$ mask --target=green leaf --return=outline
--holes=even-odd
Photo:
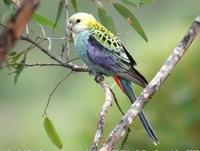
[[[122,2],[123,3],[127,5],[134,6],[132,7],[137,7],[137,4],[133,1],[135,0],[121,0]]]
[[[14,53],[13,51],[12,55],[9,55],[9,59],[13,59],[10,61],[13,63],[17,63],[17,62],[19,59],[19,57],[20,59],[22,55],[26,53],[23,52],[17,53],[18,52]],[[23,55],[23,57],[24,57],[24,56]],[[22,58],[22,60],[23,60],[23,59]]]
[[[9,55],[10,57],[18,55],[17,54],[17,52],[15,51],[13,51],[9,53]]]
[[[77,4],[76,0],[71,0],[72,5],[76,13],[77,11],[78,13]]]
[[[100,20],[101,23],[107,28],[114,33],[116,33],[116,31],[113,21],[111,17],[107,15],[106,11],[102,8],[98,8],[98,16]]]
[[[10,6],[12,2],[11,0],[3,0],[3,1],[6,6]]]
[[[16,69],[15,74],[16,72],[14,79],[14,80],[15,86],[17,82],[20,75],[24,68],[24,66],[22,65],[17,65],[19,66],[15,67]],[[26,54],[24,54],[23,58],[20,62],[20,64],[24,64],[26,61]]]
[[[39,14],[35,13],[34,13],[32,17],[33,20],[40,24],[49,26],[50,27],[54,27],[54,23],[55,25],[54,21],[51,20]]]
[[[155,1],[153,0],[136,0],[134,1],[138,2],[139,6],[142,6],[147,4],[152,3]]]
[[[140,7],[147,4],[154,2],[154,0],[121,0],[122,2],[123,3],[127,5],[129,5],[135,7]]]
[[[56,131],[50,119],[46,116],[44,120],[44,127],[46,131],[46,132],[48,135],[53,144],[59,148],[60,149],[64,148],[63,147],[61,140]]]
[[[63,6],[64,6],[63,0],[60,0],[57,12],[56,19],[54,25],[53,29],[54,28],[55,29],[60,18],[63,10]]]
[[[147,37],[143,29],[140,24],[136,18],[129,9],[128,9],[122,5],[117,3],[113,3],[114,8],[115,8],[120,15],[129,23],[142,38],[146,41],[148,41]]]

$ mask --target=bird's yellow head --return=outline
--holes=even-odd
[[[94,19],[93,15],[86,13],[77,13],[73,15],[69,18],[69,20],[68,25],[67,25],[69,29],[70,29],[73,34],[75,34],[81,31],[89,28],[97,24],[97,22],[95,18]]]

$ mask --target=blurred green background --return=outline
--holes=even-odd
[[[154,146],[137,120],[133,124],[131,133],[125,148],[132,150],[177,150],[200,149],[200,99],[199,95],[200,87],[200,57],[199,53],[200,49],[200,36],[198,36],[188,51],[164,84],[159,90],[148,105],[144,109],[156,132],[160,141],[160,145]],[[69,72],[67,69],[56,67],[36,67],[24,70],[20,76],[16,87],[14,84],[13,75],[8,76],[10,70],[4,69],[0,74],[0,150],[53,150],[58,149],[51,143],[44,130],[43,123],[42,112],[51,91],[59,80]],[[129,27],[110,5],[105,6],[109,13],[113,18],[119,33],[130,33],[128,34],[121,34],[120,38],[128,48],[138,64],[137,69],[143,73],[148,80],[151,80],[170,53],[183,36],[196,16],[200,15],[200,0],[158,0],[154,3],[140,8],[131,8],[143,27],[150,41],[147,43],[134,31]],[[103,103],[104,97],[101,87],[94,82],[93,78],[86,73],[73,73],[58,89],[53,97],[48,112],[63,142],[64,146],[64,150],[79,151],[86,151],[90,147],[96,127],[99,112]],[[41,14],[53,20],[55,19],[57,7],[59,1],[51,0],[43,0],[38,11]],[[107,119],[103,141],[112,129],[120,120],[121,116],[115,104],[110,109]],[[35,48],[28,56],[28,62],[43,63],[52,61],[47,57]],[[78,10],[91,13],[97,17],[96,9],[91,1],[82,0],[78,0]],[[60,28],[54,32],[46,26],[45,29],[49,36],[60,37],[65,36],[64,29],[64,14],[59,22]],[[115,86],[114,90],[123,109],[127,110],[130,104],[125,95]],[[53,45],[52,53],[56,53],[60,48],[62,42],[54,40]],[[0,18],[8,10],[0,0]],[[23,42],[19,42],[14,49],[20,52],[27,44]],[[42,32],[34,25],[30,25],[32,34],[38,34]],[[138,96],[141,91],[141,89],[134,85]],[[114,83],[111,78],[107,78],[110,84]],[[69,13],[71,14],[75,13],[73,9]],[[46,42],[43,46],[47,46]],[[76,56],[75,52],[72,56]],[[79,65],[82,62],[78,61]]]

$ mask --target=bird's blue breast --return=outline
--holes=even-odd
[[[79,56],[89,68],[92,68],[94,66],[92,61],[89,58],[87,54],[87,49],[88,41],[90,34],[88,30],[83,30],[85,31],[82,31],[76,34],[75,38],[74,39],[75,48]]]
[[[87,50],[86,52],[87,48],[87,42],[89,37],[89,33],[86,29],[86,31],[82,31],[76,34],[76,36],[74,38],[74,44],[78,54],[81,58],[81,59],[85,59],[83,58],[87,57]]]
[[[79,56],[84,62],[92,71],[95,74],[102,73],[106,75],[110,75],[113,73],[111,73],[97,64],[96,64],[92,61],[88,55],[88,50],[86,49],[90,49],[89,46],[89,37],[91,36],[91,32],[90,34],[89,30],[86,30],[82,31],[76,34],[75,38],[74,36],[74,41],[75,49],[76,49]]]

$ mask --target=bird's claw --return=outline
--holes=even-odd
[[[92,70],[89,70],[89,75],[92,76],[93,74]]]
[[[95,80],[98,84],[99,83],[104,80],[104,79],[103,75],[97,75],[95,76]]]

